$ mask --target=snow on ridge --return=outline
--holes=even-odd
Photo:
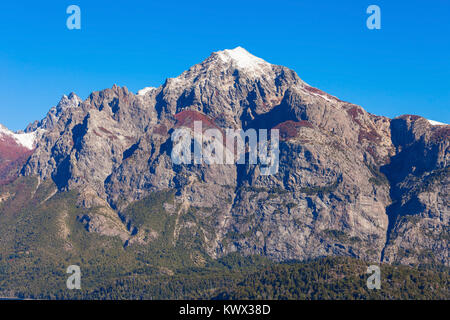
[[[327,101],[328,102],[338,102],[341,100],[340,99],[323,91],[312,86],[301,80],[301,81],[298,87],[302,92],[310,96],[318,97],[323,99]]]
[[[312,93],[312,95],[319,97],[326,100],[326,101],[331,102],[333,101],[327,97],[327,96],[315,93]]]
[[[329,97],[323,94],[321,94],[313,92],[306,90],[304,90],[302,91],[309,95],[316,96],[314,97],[319,97],[329,102],[333,102]],[[338,100],[337,98],[333,97],[334,98],[337,100]]]
[[[34,148],[36,137],[37,130],[29,133],[15,133],[8,129],[4,126],[0,124],[0,134],[6,135],[9,136],[15,140],[17,144],[18,144],[30,150]]]
[[[440,122],[432,120],[427,119],[430,124],[434,126],[437,125],[447,125],[447,124]]]
[[[157,88],[153,87],[146,87],[142,89],[137,92],[137,95],[142,96],[146,94],[146,93],[151,91]]]
[[[20,144],[28,149],[32,150],[34,148],[34,144],[36,139],[36,131],[28,133],[13,134],[16,141]]]

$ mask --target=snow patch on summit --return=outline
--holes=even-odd
[[[221,51],[216,52],[216,54],[223,62],[227,63],[231,63],[235,65],[239,69],[249,71],[256,73],[264,73],[263,67],[271,65],[266,61],[251,54],[248,51],[241,47],[238,47],[234,49],[228,49]]]

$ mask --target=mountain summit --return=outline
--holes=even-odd
[[[36,179],[36,190],[28,195],[31,200],[40,195],[37,207],[46,206],[49,199],[56,199],[67,208],[69,199],[75,199],[77,215],[72,227],[64,223],[66,208],[49,221],[62,231],[56,234],[53,245],[64,250],[76,247],[72,240],[81,224],[92,235],[100,235],[104,244],[119,239],[124,247],[144,251],[159,248],[165,252],[181,248],[189,253],[193,263],[237,252],[246,255],[261,255],[277,261],[335,255],[351,256],[367,260],[409,264],[432,263],[448,265],[449,203],[449,168],[450,126],[432,124],[422,117],[407,115],[392,119],[367,113],[362,107],[341,100],[305,83],[293,70],[266,62],[240,47],[214,53],[202,62],[193,66],[176,78],[169,78],[158,88],[144,88],[137,95],[119,86],[92,93],[84,102],[74,94],[62,98],[44,119],[29,126],[27,132],[41,132],[30,155],[14,171],[19,179]],[[270,176],[261,175],[261,165],[176,165],[171,162],[171,134],[176,127],[191,127],[193,121],[203,121],[204,127],[244,129],[278,129],[281,134],[279,172]]]
[[[237,69],[245,72],[256,77],[264,75],[265,71],[271,68],[271,65],[262,59],[255,56],[249,53],[248,51],[241,47],[236,48],[231,50],[225,50],[217,52],[212,54],[211,60],[219,59],[226,64],[230,64]]]

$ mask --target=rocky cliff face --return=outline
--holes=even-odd
[[[41,181],[52,180],[60,191],[80,189],[80,206],[107,208],[109,220],[93,216],[82,220],[89,230],[113,236],[120,236],[126,245],[152,245],[150,240],[158,236],[155,230],[139,227],[126,210],[131,204],[161,191],[172,190],[175,195],[174,204],[164,204],[164,210],[175,219],[173,238],[175,242],[197,237],[206,253],[215,258],[236,251],[246,254],[261,254],[276,260],[301,259],[330,255],[345,255],[378,261],[409,263],[434,262],[449,265],[448,251],[449,201],[449,125],[432,126],[426,119],[415,116],[405,116],[393,120],[368,113],[359,106],[343,101],[305,83],[291,69],[270,64],[240,48],[214,53],[201,63],[192,67],[177,78],[169,79],[159,88],[147,88],[136,95],[123,88],[116,87],[93,93],[84,102],[74,94],[64,98],[44,119],[29,126],[27,132],[44,132],[36,142],[35,150],[21,170],[22,175],[38,176]],[[204,128],[278,129],[280,133],[280,155],[278,172],[273,175],[261,175],[261,164],[201,164],[175,165],[171,159],[172,143],[171,134],[175,128],[191,128],[194,121],[202,121]]]
[[[391,121],[392,135],[392,140],[396,148],[396,153],[389,163],[382,168],[390,182],[392,203],[387,209],[390,220],[388,231],[388,241],[383,254],[383,262],[413,263],[419,260],[429,262],[436,261],[449,265],[449,254],[448,243],[450,232],[449,228],[450,170],[449,166],[450,126],[440,125],[431,126],[427,120],[416,116],[403,116]]]

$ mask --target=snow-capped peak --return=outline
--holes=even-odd
[[[436,121],[427,119],[430,124],[434,126],[437,125],[445,125],[447,124]]]
[[[34,148],[36,137],[36,133],[38,132],[34,131],[29,133],[15,133],[11,131],[4,126],[0,124],[0,135],[5,135],[10,137],[16,141],[16,143],[30,150]]]
[[[226,49],[221,51],[213,52],[207,59],[185,71],[182,74],[175,78],[167,78],[167,85],[173,88],[182,88],[192,84],[205,69],[214,70],[231,67],[243,72],[250,78],[256,78],[261,76],[270,74],[271,72],[272,65],[264,60],[251,54],[242,47],[239,46],[234,49]],[[145,87],[137,92],[137,96],[143,96],[152,91],[158,89],[153,87]]]
[[[238,47],[234,49],[228,49],[221,51],[216,52],[215,55],[220,58],[223,62],[228,63],[232,63],[236,67],[241,70],[249,71],[258,73],[263,72],[262,68],[266,66],[270,66],[270,64],[264,60],[249,53],[248,51],[241,47]]]

